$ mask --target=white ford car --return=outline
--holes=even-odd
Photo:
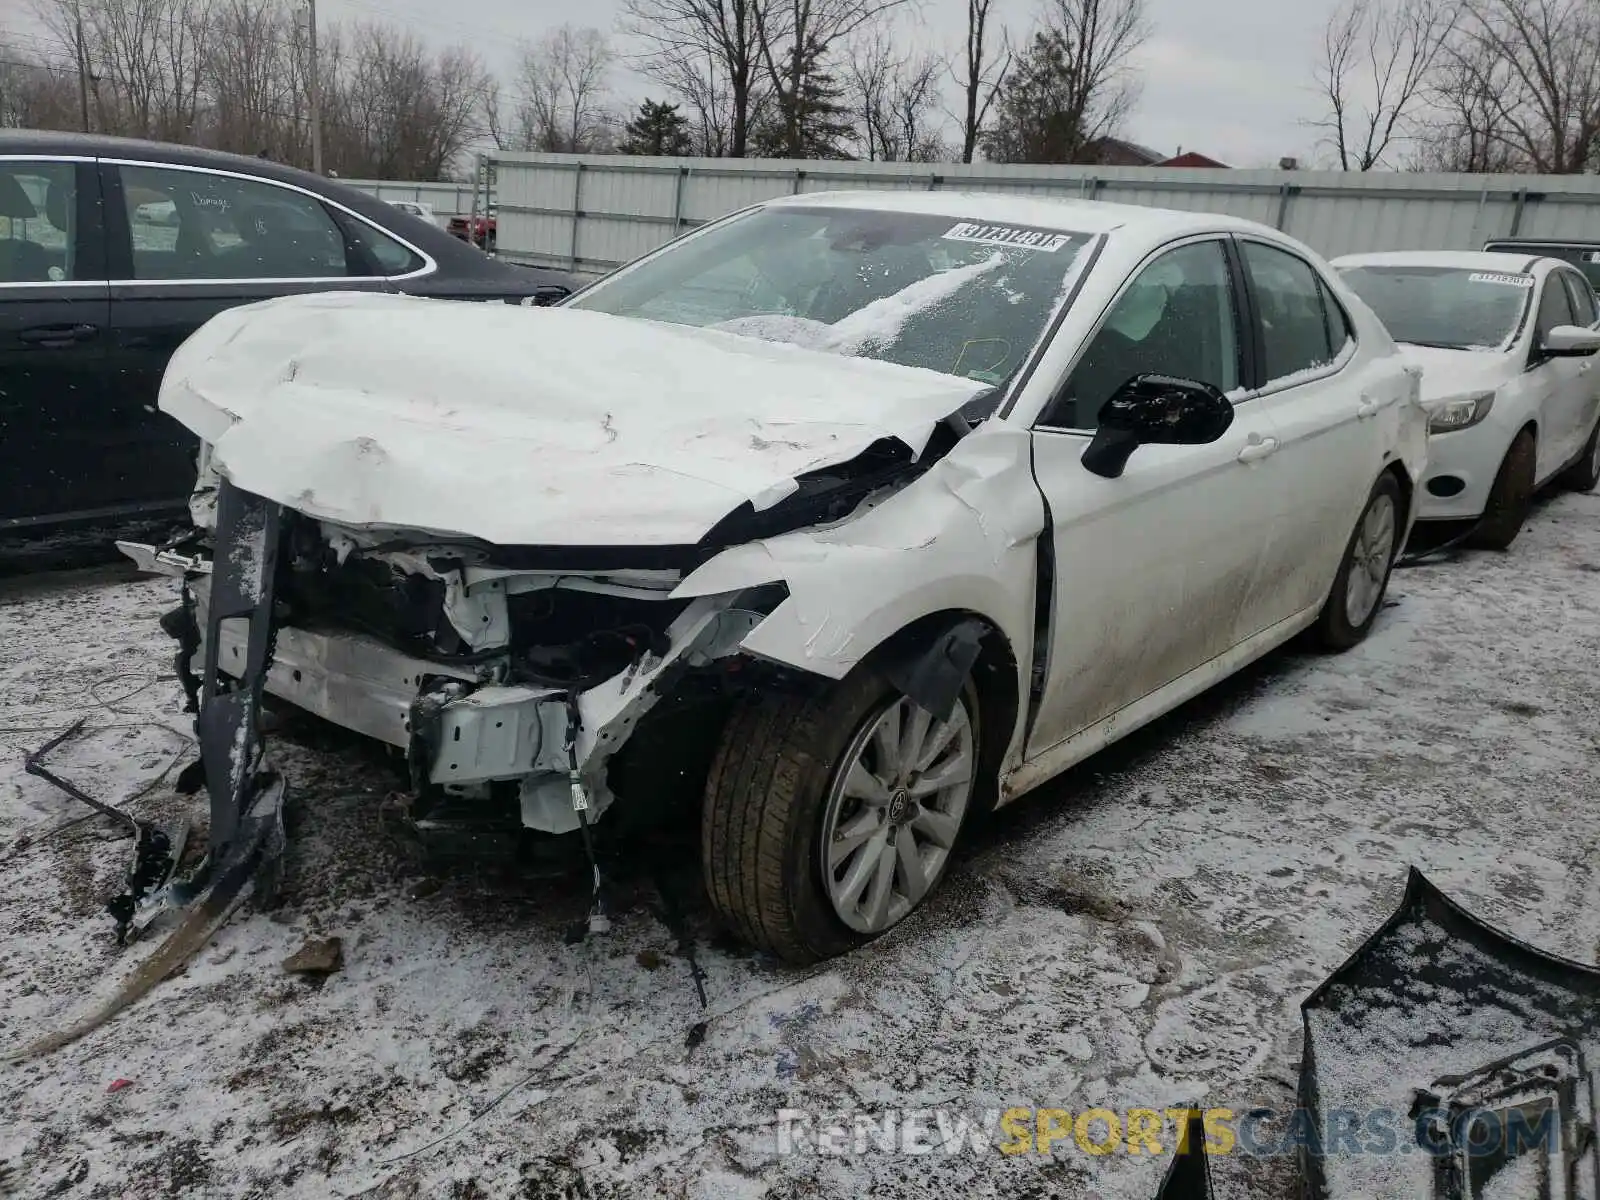
[[[1366,635],[1411,522],[1427,441],[1417,372],[1323,261],[1277,231],[1222,216],[1016,197],[852,192],[795,196],[737,212],[664,247],[550,309],[455,304],[393,295],[325,294],[279,299],[220,313],[172,358],[159,403],[207,444],[193,509],[211,544],[200,555],[137,550],[146,565],[185,574],[190,602],[169,624],[194,670],[216,835],[219,789],[246,769],[253,723],[226,706],[254,688],[405,752],[421,817],[477,811],[549,835],[602,830],[614,814],[662,809],[675,780],[692,778],[701,812],[704,872],[715,909],[746,940],[795,962],[838,954],[897,925],[939,884],[964,825],[983,807],[1011,800],[1308,628],[1334,649]]]
[[[1600,376],[1594,355],[1600,348],[1600,317],[1589,281],[1574,267],[1556,259],[1486,252],[1410,252],[1346,256],[1333,262],[1347,284],[1377,313],[1410,360],[1423,368],[1423,402],[1431,412],[1429,465],[1418,507],[1419,521],[1475,521],[1472,542],[1485,548],[1506,549],[1520,532],[1535,490],[1552,481],[1586,492],[1600,483]]]

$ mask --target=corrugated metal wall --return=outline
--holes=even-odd
[[[429,204],[437,216],[466,215],[473,211],[473,185],[468,183],[430,182],[420,183],[392,181],[342,180],[338,181],[385,201],[405,200]],[[479,206],[483,204],[481,188]]]
[[[603,273],[695,226],[755,202],[791,193],[858,188],[1010,192],[1218,212],[1250,218],[1284,230],[1327,255],[1390,249],[1473,249],[1499,235],[1600,237],[1600,177],[1496,176],[973,165],[935,165],[507,154],[492,156],[497,182],[499,252],[506,256],[590,275]]]

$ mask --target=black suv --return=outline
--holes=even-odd
[[[1592,289],[1600,295],[1600,241],[1545,239],[1506,238],[1489,241],[1483,246],[1484,251],[1524,254],[1531,256],[1555,258],[1576,266],[1588,280]]]
[[[266,161],[171,145],[71,134],[0,131],[0,542],[85,523],[105,524],[182,510],[194,480],[195,438],[156,407],[159,382],[171,353],[198,326],[226,307],[291,293],[339,289],[378,290],[452,299],[541,304],[559,300],[577,287],[569,275],[502,263],[426,222],[343,184]]]

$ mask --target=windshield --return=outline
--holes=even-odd
[[[1341,271],[1342,278],[1377,315],[1397,342],[1454,349],[1499,350],[1516,334],[1533,291],[1534,278],[1525,274],[1475,271],[1467,269],[1407,265],[1348,268]]]
[[[1045,328],[1091,238],[1087,234],[959,220],[948,217],[866,210],[786,207],[761,208],[704,233],[578,295],[570,306],[612,314],[715,329],[837,354],[875,358],[1001,385],[1019,369]]]

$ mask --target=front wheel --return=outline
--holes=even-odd
[[[746,942],[801,965],[837,955],[879,936],[903,921],[940,883],[974,797],[980,744],[976,693],[968,686],[946,719],[938,721],[874,672],[860,671],[817,696],[766,694],[744,701],[731,716],[707,781],[702,824],[702,860],[708,894],[721,919]]]
[[[1347,545],[1347,549],[1316,625],[1317,639],[1325,649],[1337,651],[1349,649],[1365,638],[1376,620],[1396,556],[1401,525],[1402,502],[1399,484],[1394,475],[1387,471],[1377,480]]]
[[[1518,535],[1530,511],[1536,479],[1537,442],[1532,429],[1523,429],[1508,450],[1492,485],[1484,514],[1470,540],[1476,548],[1504,551],[1509,548]]]
[[[1560,485],[1572,491],[1589,492],[1600,486],[1600,418],[1596,423],[1586,443],[1581,457],[1559,477]]]

